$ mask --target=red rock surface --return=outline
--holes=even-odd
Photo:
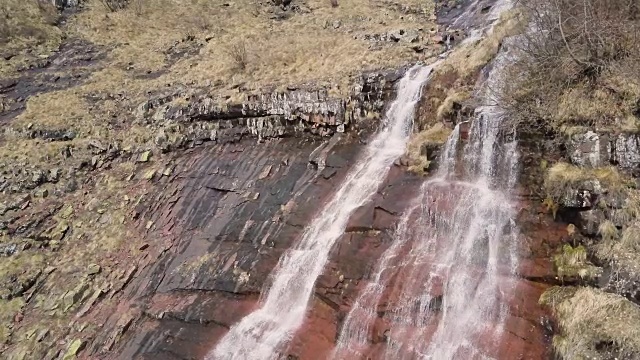
[[[185,155],[174,176],[166,181],[166,187],[140,216],[140,232],[145,232],[148,255],[116,308],[103,306],[90,315],[114,329],[132,319],[110,352],[104,352],[102,345],[94,345],[83,352],[89,359],[170,359],[203,358],[230,327],[258,306],[259,295],[268,284],[268,276],[284,250],[294,243],[320,206],[332,193],[352,164],[360,146],[347,139],[328,152],[336,160],[335,175],[325,178],[309,161],[309,154],[321,143],[302,139],[283,139],[257,145],[253,141],[206,147]],[[329,263],[318,280],[305,323],[292,340],[285,354],[297,359],[324,359],[333,349],[343,320],[366,283],[381,255],[391,242],[391,236],[401,214],[415,196],[423,179],[409,174],[401,166],[394,166],[384,184],[374,198],[352,215],[347,231],[332,250]],[[515,282],[514,288],[507,296],[509,311],[498,342],[479,339],[484,351],[500,359],[549,359],[549,341],[545,327],[547,314],[536,304],[540,294],[554,279],[549,257],[551,250],[567,232],[528,197],[520,196],[518,222],[522,232],[519,249],[520,263],[515,277],[504,276],[503,283]],[[380,315],[371,330],[369,347],[362,349],[365,358],[378,358],[385,348],[385,332],[392,325],[384,314],[395,307],[403,273],[399,271],[383,295],[377,310]],[[436,329],[438,318],[436,314],[422,329],[425,343]],[[490,340],[499,329],[488,323],[485,337]],[[93,344],[108,343],[110,334],[105,334],[104,338],[94,339]],[[451,210],[446,201],[437,205],[445,213]],[[431,284],[435,293],[443,286],[440,280]],[[446,191],[456,191],[452,184]],[[154,226],[146,230],[149,220]]]

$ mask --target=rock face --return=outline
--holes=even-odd
[[[350,96],[342,97],[330,96],[327,89],[296,89],[283,92],[265,92],[255,95],[249,95],[243,101],[230,102],[226,99],[210,97],[203,89],[182,90],[159,96],[140,105],[136,112],[137,121],[146,126],[158,127],[158,139],[162,139],[163,146],[173,146],[188,139],[198,141],[216,141],[221,142],[237,140],[247,136],[263,139],[288,136],[298,133],[308,132],[322,136],[326,136],[344,132],[351,128],[358,128],[363,120],[379,115],[401,72],[392,71],[365,74],[354,84]],[[171,141],[171,133],[178,133]],[[177,99],[187,99],[186,103]],[[188,128],[188,130],[174,130]]]
[[[328,199],[353,164],[362,145],[350,134],[338,134],[328,142],[313,138],[289,138],[273,139],[257,145],[252,139],[228,144],[210,144],[182,156],[172,176],[160,179],[162,187],[138,219],[140,231],[145,232],[145,248],[149,255],[121,298],[117,298],[119,309],[104,307],[88,315],[114,332],[103,332],[87,346],[83,353],[92,358],[117,359],[203,358],[230,326],[253,310],[282,252],[296,242],[322,203]],[[293,339],[287,353],[290,358],[307,359],[323,358],[333,347],[341,322],[365,284],[371,270],[389,244],[401,214],[408,206],[423,179],[409,173],[402,166],[394,166],[377,196],[352,215],[345,233],[338,242],[322,275],[318,279],[306,322]],[[505,358],[539,359],[547,356],[545,330],[539,321],[547,315],[537,306],[536,300],[546,286],[541,280],[549,277],[550,267],[544,247],[531,240],[523,243],[517,295],[510,302],[510,317],[505,328],[509,334],[495,351]],[[540,217],[522,214],[521,221],[528,239],[554,239],[554,225],[539,223]],[[385,324],[380,324],[371,335],[373,344],[384,342]],[[522,209],[537,209],[523,197]],[[327,168],[332,171],[333,176],[325,177]]]
[[[640,173],[640,135],[636,133],[600,133],[590,130],[570,136],[567,142],[567,152],[572,162],[577,165],[587,167],[599,167],[609,165],[616,165],[623,169],[636,174]]]
[[[316,210],[344,175],[361,145],[347,137],[341,141],[324,142],[312,139],[296,138],[272,140],[260,145],[248,140],[233,144],[207,146],[183,158],[173,177],[165,180],[167,189],[158,195],[154,206],[141,215],[141,228],[151,221],[148,232],[150,247],[158,249],[156,255],[129,287],[123,303],[139,303],[142,313],[133,321],[131,335],[114,346],[111,354],[120,354],[119,358],[157,358],[166,354],[179,354],[184,358],[201,358],[230,325],[236,322],[254,306],[271,270],[284,250],[296,240]],[[100,345],[107,339],[97,339],[90,351],[95,357],[107,356]],[[121,319],[122,313],[111,313],[106,326],[112,329]],[[323,169],[332,166],[337,173],[327,180],[322,175]]]

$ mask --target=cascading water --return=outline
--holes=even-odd
[[[346,317],[333,355],[335,359],[380,358],[391,359],[482,359],[494,357],[500,339],[517,259],[514,251],[518,233],[514,221],[515,211],[508,197],[516,182],[518,157],[515,140],[503,144],[500,132],[502,116],[496,106],[482,106],[477,111],[469,130],[470,140],[463,146],[461,161],[458,162],[460,125],[452,132],[442,153],[440,169],[434,178],[424,183],[412,206],[404,213],[391,245],[384,253],[373,275]],[[500,83],[500,70],[510,56],[503,51],[495,60],[493,69],[483,87],[486,100]],[[386,329],[384,341],[375,345],[372,340],[373,327]]]
[[[413,125],[414,108],[420,97],[422,87],[432,70],[432,66],[413,66],[399,82],[396,98],[387,111],[382,128],[366,148],[365,152],[347,176],[341,187],[305,231],[300,242],[283,255],[271,276],[272,285],[261,299],[261,307],[241,320],[238,324],[234,325],[213,351],[208,355],[206,359],[273,359],[279,356],[278,352],[293,335],[303,322],[309,300],[316,280],[321,273],[327,261],[329,253],[336,240],[343,234],[349,218],[353,211],[371,198],[383,181],[392,163],[405,152],[406,144]]]

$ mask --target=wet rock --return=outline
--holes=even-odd
[[[78,188],[78,184],[76,179],[75,176],[74,176],[69,179],[68,179],[64,185],[63,189],[66,193],[70,193],[75,192]]]
[[[601,148],[600,136],[592,131],[587,131],[587,132],[571,136],[567,143],[567,150],[573,164],[580,166],[599,167],[603,165],[603,164],[607,159],[602,152],[606,151],[606,146]]]
[[[21,296],[35,285],[38,279],[42,274],[42,270],[29,268],[31,269],[26,269],[16,277],[4,278],[0,278],[0,299],[6,300],[10,300],[15,298]]]
[[[36,336],[35,340],[38,342],[42,342],[49,334],[50,332],[51,331],[47,328],[40,330]]]
[[[65,206],[59,211],[58,215],[63,219],[69,219],[74,213],[74,207],[70,204]]]
[[[119,319],[114,329],[108,338],[103,346],[102,350],[106,352],[111,350],[121,337],[130,327],[134,319],[135,318],[127,313],[125,316]]]
[[[326,168],[322,170],[321,175],[324,179],[329,179],[334,176],[337,172],[337,170],[333,168]]]
[[[102,296],[106,293],[107,289],[98,289],[93,292],[93,293],[88,299],[82,308],[76,313],[75,318],[78,319],[85,315],[98,301]]]
[[[244,135],[263,139],[287,136],[295,133],[308,132],[322,137],[347,130],[369,114],[379,113],[383,108],[385,99],[391,92],[397,76],[389,76],[396,71],[367,73],[357,80],[350,96],[342,98],[330,96],[328,90],[323,88],[292,88],[285,92],[265,92],[261,94],[247,96],[242,102],[228,103],[226,99],[211,97],[208,91],[199,89],[181,90],[153,99],[141,104],[136,111],[136,121],[146,124],[161,125],[154,140],[155,145],[163,152],[190,144],[198,144],[206,141],[229,142],[238,142]],[[179,96],[191,98],[187,104],[170,103],[172,99]]]
[[[13,201],[0,203],[0,216],[4,215],[10,211],[14,210],[23,209],[27,207],[32,197],[28,194],[23,194],[16,197]]]
[[[162,175],[165,176],[171,176],[174,170],[174,166],[168,166],[162,171]]]
[[[104,146],[99,140],[93,139],[89,142],[88,147],[96,154],[100,154],[105,152],[107,151],[107,147]]]
[[[17,251],[18,253],[18,244],[13,243],[11,244],[4,244],[0,245],[0,256],[4,256],[8,257],[14,255]]]
[[[39,189],[35,191],[35,196],[41,198],[46,198],[49,194],[48,190],[46,189]]]
[[[75,139],[76,133],[72,131],[68,130],[33,130],[29,133],[31,138],[37,138],[50,141],[69,141]]]
[[[76,7],[79,5],[82,0],[51,0],[54,6],[55,6],[61,9],[67,8]]]
[[[346,228],[344,232],[350,232],[365,231],[373,229],[374,217],[374,212],[373,203],[369,203],[358,208],[354,211],[350,218]]]
[[[32,181],[35,186],[41,185],[41,184],[45,182],[47,178],[46,173],[42,170],[37,170],[33,172],[31,181]]]
[[[155,176],[157,171],[154,169],[149,169],[151,170],[147,170],[143,175],[143,179],[148,180],[152,180]]]
[[[605,192],[600,182],[596,179],[591,179],[583,181],[564,192],[560,198],[559,203],[566,208],[590,208],[594,206],[599,196]]]

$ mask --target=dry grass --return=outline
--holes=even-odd
[[[445,73],[452,70],[457,71],[461,78],[474,77],[477,72],[494,58],[498,51],[503,40],[508,37],[521,33],[524,29],[526,22],[520,9],[514,9],[503,12],[496,23],[488,32],[484,37],[466,41],[459,46],[444,62],[436,71],[441,73]]]
[[[609,220],[604,220],[598,227],[598,235],[600,235],[603,241],[612,241],[618,238],[619,234],[619,232],[617,228],[613,222]]]
[[[558,276],[562,279],[566,277],[579,277],[582,279],[592,279],[598,276],[601,270],[590,263],[587,259],[587,254],[586,249],[582,246],[573,247],[567,244],[565,244],[559,253],[553,256],[553,262]]]
[[[596,255],[599,258],[609,262],[617,269],[621,269],[635,276],[640,276],[640,222],[636,222],[624,228],[621,236],[603,238],[603,242],[595,246]]]
[[[329,87],[332,94],[345,95],[351,92],[352,76],[371,69],[397,66],[425,57],[411,49],[412,44],[385,42],[376,50],[369,49],[371,42],[363,39],[365,34],[383,34],[395,29],[420,29],[425,42],[435,24],[431,22],[435,5],[430,1],[407,0],[402,3],[421,13],[408,15],[382,2],[345,0],[336,9],[326,0],[313,0],[306,3],[310,12],[291,13],[289,18],[282,20],[271,19],[272,6],[248,0],[230,2],[228,6],[206,0],[140,0],[123,10],[110,13],[99,0],[89,0],[84,10],[70,18],[65,29],[69,36],[87,40],[110,51],[102,69],[91,74],[85,82],[69,89],[51,92],[29,98],[26,111],[10,124],[16,130],[32,126],[36,129],[69,129],[79,134],[70,144],[77,149],[84,148],[88,139],[97,138],[103,141],[120,141],[123,147],[147,142],[155,136],[148,129],[132,125],[129,109],[135,108],[153,92],[181,86],[209,88],[216,95],[232,101],[240,100],[244,94],[266,88],[284,89],[288,86],[312,82]],[[28,141],[11,132],[7,132],[0,153],[0,163],[13,158],[19,158],[31,165],[38,165],[64,162],[57,145]],[[86,101],[88,94],[115,94],[122,94],[125,100]],[[187,49],[190,55],[178,56],[168,55],[174,49]],[[155,76],[140,77],[148,74],[159,74]]]
[[[626,359],[638,358],[640,351],[640,308],[623,297],[592,288],[554,287],[546,291],[539,300],[541,304],[551,307],[561,329],[561,334],[554,337],[553,344],[556,353],[564,359],[598,359],[603,357],[603,353]]]
[[[452,130],[446,127],[441,123],[437,123],[429,129],[413,134],[407,146],[407,155],[412,164],[410,165],[409,170],[423,175],[429,167],[430,163],[423,151],[425,146],[434,145],[441,145],[445,143]]]
[[[628,187],[632,185],[632,180],[624,176],[614,167],[604,167],[593,169],[582,168],[563,162],[558,162],[548,169],[545,181],[545,188],[549,197],[556,201],[588,184],[592,187],[600,188],[604,191],[612,192],[625,191]]]
[[[58,16],[57,11],[50,1],[40,0],[1,0],[0,5],[0,55],[14,55],[7,61],[4,56],[0,56],[0,77],[9,76],[13,74],[17,67],[21,66],[31,57],[41,55],[45,56],[58,47],[62,38],[62,33],[55,25]],[[33,54],[28,56],[23,52],[28,49]]]
[[[355,72],[369,69],[395,65],[416,59],[417,55],[407,46],[384,45],[380,51],[370,51],[368,42],[361,38],[366,34],[384,33],[397,28],[410,29],[428,29],[434,26],[425,21],[434,11],[432,2],[406,1],[402,3],[423,11],[424,16],[406,15],[373,1],[344,0],[337,9],[325,0],[307,1],[310,13],[296,13],[284,21],[271,19],[270,7],[248,0],[235,1],[228,6],[205,0],[159,0],[145,7],[142,16],[132,9],[105,14],[105,8],[95,1],[91,2],[88,9],[72,20],[71,28],[75,34],[96,43],[115,47],[110,62],[117,68],[123,68],[131,64],[138,71],[157,71],[170,66],[164,52],[177,42],[189,37],[201,48],[196,56],[178,60],[169,73],[157,80],[158,85],[177,81],[200,84],[222,82],[230,87],[241,85],[248,88],[257,88],[267,85],[287,85],[315,81],[333,82]],[[238,72],[237,56],[225,50],[235,47],[240,41],[245,44],[242,57],[246,63],[242,72]]]
[[[456,104],[462,104],[463,102],[471,97],[471,92],[463,89],[459,90],[455,89],[450,89],[448,92],[446,97],[443,102],[437,107],[436,120],[441,121],[450,116],[454,113],[454,108]]]

